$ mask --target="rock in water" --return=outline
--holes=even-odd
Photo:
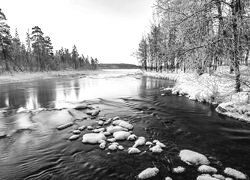
[[[73,141],[71,140],[75,140],[79,138],[81,136],[79,134],[76,134],[71,136],[70,135],[69,140]]]
[[[130,132],[124,131],[118,131],[114,133],[113,134],[114,138],[117,140],[125,140],[130,136]]]
[[[84,104],[81,104],[75,107],[74,109],[79,110],[83,110],[88,108],[88,105],[86,103],[82,103]]]
[[[84,143],[96,144],[101,142],[101,140],[106,140],[106,138],[104,134],[102,133],[86,133],[88,134],[84,134],[82,140],[83,144]]]
[[[128,154],[137,154],[141,152],[139,149],[134,147],[130,147],[129,149],[128,147]]]
[[[162,143],[158,140],[154,140],[153,143],[154,143],[162,148],[165,148],[166,146],[166,145]]]
[[[133,129],[133,125],[123,120],[115,120],[117,121],[113,121],[113,125],[117,125],[127,129],[129,130]]]
[[[139,179],[147,179],[155,176],[159,173],[159,169],[155,167],[153,168],[148,168],[142,171],[138,176]]]
[[[62,130],[67,128],[73,125],[73,122],[69,122],[69,123],[61,125],[57,127],[58,130]]]
[[[227,167],[226,169],[225,167],[224,173],[237,179],[242,179],[243,180],[247,179],[247,176],[243,173],[239,171],[229,167]]]
[[[181,166],[177,166],[179,167],[173,168],[173,173],[175,173],[179,174],[184,172],[185,170],[185,168]]]
[[[207,165],[201,165],[198,169],[199,172],[204,173],[213,173],[213,174],[217,173],[217,169]]]
[[[160,153],[164,150],[158,145],[156,145],[152,147],[151,146],[150,151],[152,151],[154,153]]]
[[[82,132],[79,130],[75,130],[74,129],[73,134],[80,134]]]
[[[83,125],[84,126],[81,126],[77,129],[81,131],[82,131],[87,127]]]
[[[115,133],[113,132],[122,131],[127,131],[127,129],[120,126],[116,126],[110,125],[112,126],[107,127],[106,131],[110,133],[111,134]]]
[[[172,178],[170,177],[165,177],[165,180],[172,180]]]
[[[2,132],[0,132],[0,139],[6,137],[7,136],[6,133]]]
[[[98,108],[97,110],[93,110],[91,114],[93,116],[97,116],[100,112],[100,110]]]
[[[127,139],[128,140],[133,141],[137,139],[137,136],[135,134],[131,134]]]
[[[208,174],[201,174],[203,175],[199,175],[196,180],[219,180],[217,178],[213,177]]]
[[[141,146],[145,144],[146,143],[146,139],[144,137],[140,137],[135,141],[135,145],[134,143],[133,147]]]
[[[196,152],[189,150],[181,150],[179,154],[179,155],[181,159],[181,160],[190,165],[192,164],[197,165],[206,165],[210,164],[210,163],[206,156],[197,152]]]

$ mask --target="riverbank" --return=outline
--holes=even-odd
[[[103,70],[94,70],[96,71],[90,70],[65,70],[63,71],[53,71],[35,72],[20,72],[8,73],[0,74],[0,84],[14,83],[18,82],[22,82],[35,80],[48,79],[62,77],[68,77],[83,76],[97,74],[101,72]]]
[[[161,73],[151,72],[145,72],[144,75],[160,78],[164,78],[177,81],[176,82],[175,86],[171,89],[173,94],[185,96],[192,100],[201,102],[205,102],[217,105],[216,111],[221,114],[241,120],[250,122],[250,95],[249,91],[250,91],[249,83],[250,79],[249,75],[250,69],[249,67],[243,66],[241,69],[242,91],[243,92],[237,93],[234,92],[234,85],[235,83],[233,74],[229,74],[229,67],[221,67],[215,72],[210,76],[208,74],[204,74],[200,76],[195,73],[185,73],[181,72],[177,73],[169,73],[165,72]],[[169,90],[168,88],[164,90]]]

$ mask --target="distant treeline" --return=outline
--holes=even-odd
[[[31,32],[27,31],[26,36],[25,43],[21,42],[16,28],[14,37],[11,36],[10,31],[10,27],[7,23],[5,14],[0,10],[0,72],[25,71],[45,71],[56,70],[75,69],[79,70],[84,69],[90,69],[94,70],[97,69],[98,59],[83,55],[79,55],[78,51],[76,46],[74,45],[71,51],[66,48],[62,48],[59,50],[53,51],[53,48],[51,40],[49,36],[45,36],[40,27],[36,26],[32,28]]]
[[[140,67],[133,64],[126,64],[122,63],[120,64],[98,64],[98,68],[101,69],[136,69],[140,68]]]

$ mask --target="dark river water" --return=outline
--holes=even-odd
[[[224,167],[231,167],[250,175],[250,124],[222,116],[215,112],[214,107],[207,104],[199,103],[161,90],[166,87],[172,87],[174,82],[166,80],[147,77],[139,75],[132,75],[134,71],[107,71],[103,73],[90,76],[60,78],[0,85],[0,132],[8,135],[0,138],[0,180],[38,179],[83,180],[134,179],[144,169],[155,166],[160,169],[160,173],[154,179],[163,179],[168,176],[176,179],[195,180],[198,174],[197,167],[188,166],[179,160],[178,155],[181,149],[190,149],[205,154],[216,168],[221,172]],[[127,151],[118,151],[114,152],[99,149],[98,145],[83,144],[80,137],[77,141],[69,141],[68,137],[72,134],[72,130],[77,128],[81,125],[92,125],[97,120],[76,121],[72,127],[59,131],[55,127],[70,119],[64,110],[54,110],[52,109],[69,108],[82,101],[101,108],[100,116],[108,118],[118,116],[122,119],[130,121],[134,126],[134,133],[138,136],[143,136],[150,141],[157,139],[167,145],[162,154],[155,155],[147,151],[147,147],[140,147],[142,153],[135,155],[129,155]],[[170,169],[180,165],[188,169],[182,174],[172,174]],[[26,113],[16,113],[20,109],[35,110],[48,107],[49,111]],[[134,143],[125,141],[120,143],[127,149]],[[81,135],[89,131],[85,130]]]

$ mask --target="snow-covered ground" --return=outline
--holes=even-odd
[[[20,72],[8,73],[0,74],[0,84],[2,84],[11,83],[28,81],[42,79],[47,79],[64,76],[74,76],[89,75],[96,74],[100,71],[82,70],[66,70],[62,71],[56,71],[32,72]]]
[[[250,89],[249,85],[250,79],[250,68],[242,65],[241,70],[242,92],[238,93],[235,93],[234,88],[235,82],[233,74],[229,74],[229,67],[223,66],[225,67],[219,67],[217,71],[210,76],[208,74],[204,74],[200,76],[196,73],[192,72],[186,73],[181,72],[177,73],[169,73],[165,72],[161,73],[153,72],[145,72],[144,75],[153,77],[164,78],[177,81],[175,85],[172,89],[172,93],[174,94],[186,96],[191,100],[195,100],[201,102],[206,102],[214,104],[218,104],[216,111],[219,113],[238,119],[248,121],[250,122],[250,99],[249,94]],[[169,88],[164,89],[169,91]]]

